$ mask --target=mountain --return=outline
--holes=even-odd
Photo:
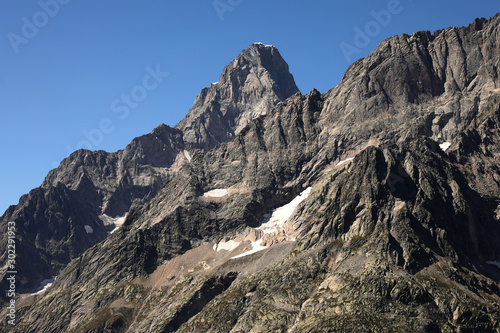
[[[275,105],[298,91],[292,75],[288,71],[288,67],[275,47],[253,44],[224,69],[217,87],[202,89],[187,117],[175,129],[162,124],[146,135],[136,138],[123,150],[113,153],[83,150],[76,151],[48,174],[41,186],[21,198],[18,205],[10,207],[1,218],[2,234],[0,244],[7,245],[7,222],[16,221],[18,242],[18,272],[23,278],[17,289],[23,293],[33,291],[44,280],[56,275],[67,264],[93,245],[105,239],[108,232],[121,224],[130,208],[149,202],[164,184],[197,152],[230,139],[231,135],[203,136],[193,142],[189,140],[192,136],[191,126],[202,123],[199,128],[204,133],[234,133],[247,122],[261,114],[265,114]],[[6,270],[3,264],[0,273],[3,283]],[[5,264],[7,253],[0,255],[0,262]]]
[[[186,147],[199,151],[188,162],[180,164],[151,199],[130,209],[122,227],[66,265],[49,289],[35,295],[25,295],[19,300],[17,332],[26,332],[394,332],[498,332],[500,328],[500,135],[500,81],[499,76],[500,16],[477,20],[466,27],[396,36],[383,41],[369,56],[350,65],[339,85],[322,94],[315,89],[306,95],[297,92],[263,113],[256,107],[245,108],[245,98],[233,98],[233,103],[215,103],[211,100],[228,81],[221,80],[200,95],[185,119],[176,128]],[[252,54],[279,54],[270,47],[255,44],[241,54],[237,64],[266,64],[252,60]],[[234,79],[224,92],[241,87],[248,81]],[[230,105],[241,105],[244,112],[232,117]],[[260,80],[270,76],[274,82],[281,82],[278,75],[260,76]],[[200,110],[213,110],[209,117],[199,115]],[[208,133],[206,124],[212,124],[217,131]],[[247,121],[246,113],[260,116]],[[283,66],[279,56],[274,65]],[[213,140],[225,137],[217,146]]]
[[[209,150],[219,143],[230,140],[237,134],[252,120],[267,113],[277,104],[299,91],[289,70],[288,65],[274,46],[255,43],[242,52],[232,63],[225,68],[218,82],[213,84],[208,88],[203,89],[184,119],[179,122],[175,127],[182,130],[184,142],[192,149],[200,149]]]

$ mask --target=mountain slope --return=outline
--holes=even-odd
[[[493,258],[498,251],[499,226],[492,216],[480,210],[482,200],[466,184],[460,174],[434,141],[419,139],[411,144],[402,146],[370,147],[359,154],[349,165],[333,171],[324,181],[316,186],[295,218],[295,223],[302,231],[292,252],[280,262],[258,272],[238,279],[200,312],[188,320],[178,332],[233,331],[340,331],[398,332],[403,331],[453,331],[459,328],[486,332],[498,329],[500,316],[500,297],[498,284],[475,272],[470,263]],[[493,241],[488,244],[478,244],[478,239]]]
[[[498,150],[500,123],[500,100],[498,62],[500,47],[500,14],[489,20],[477,20],[468,27],[396,36],[384,41],[371,55],[352,64],[339,85],[323,95],[314,90],[305,96],[297,93],[258,118],[251,121],[229,141],[198,154],[180,168],[151,201],[130,211],[123,227],[70,263],[43,296],[27,298],[20,304],[18,332],[58,331],[83,332],[202,332],[407,331],[442,332],[465,331],[492,332],[500,330],[500,243]],[[274,231],[266,233],[262,225],[271,218],[268,214],[276,212],[309,187],[310,195]],[[446,140],[452,145],[445,153],[441,147]]]

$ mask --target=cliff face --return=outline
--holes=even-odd
[[[297,93],[280,103],[271,102],[273,94],[279,99],[293,92],[294,85],[279,96],[283,79],[272,68],[287,69],[274,48],[254,44],[225,69],[219,83],[203,91],[184,120],[171,133],[182,137],[183,149],[208,149],[179,164],[150,201],[129,211],[124,226],[68,264],[44,295],[25,297],[20,310],[18,332],[62,331],[79,332],[201,332],[408,331],[443,332],[466,331],[491,332],[500,330],[500,177],[499,168],[500,92],[499,88],[500,14],[489,20],[477,20],[468,27],[398,36],[385,40],[371,55],[351,65],[339,85],[323,95],[315,90],[306,95]],[[155,174],[151,154],[144,154],[145,175]],[[90,188],[86,177],[79,182]],[[68,202],[75,202],[68,189]],[[125,201],[119,196],[116,205]]]

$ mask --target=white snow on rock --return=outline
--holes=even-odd
[[[126,218],[126,215],[123,215],[125,216],[113,218],[115,226],[115,228],[114,229],[110,231],[110,234],[114,233],[117,230],[122,226]]]
[[[261,224],[257,229],[263,231],[264,234],[269,234],[274,232],[282,228],[287,220],[291,217],[298,205],[308,197],[311,191],[311,186],[303,191],[289,203],[276,209],[264,219]],[[252,254],[263,250],[268,247],[261,245],[264,238],[261,238],[256,241],[251,243],[252,249],[246,252],[236,256],[235,256],[230,259],[235,259],[247,256]],[[290,240],[295,241],[294,238]],[[215,244],[214,247],[215,250]]]
[[[266,47],[273,47],[273,45],[266,45],[261,42],[256,42],[253,44],[260,45],[264,45]]]
[[[209,191],[203,194],[204,197],[223,197],[229,194],[227,189],[215,189],[210,191]]]
[[[354,157],[349,157],[351,158],[348,158],[342,161],[338,162],[339,163],[335,166],[339,166],[344,164],[354,159]]]
[[[87,234],[91,234],[93,233],[93,229],[92,227],[88,225],[84,225],[84,227],[86,231]]]
[[[122,226],[126,218],[127,214],[124,214],[126,215],[119,217],[121,216],[114,217],[114,218],[104,214],[100,216],[101,219],[105,225],[114,225],[114,227],[110,232],[109,230],[108,235],[112,234]]]
[[[222,250],[231,251],[237,248],[240,244],[240,242],[237,242],[233,240],[230,240],[226,242],[219,242],[218,244],[214,244],[213,249],[213,250],[218,252]]]
[[[494,265],[498,267],[499,269],[500,267],[500,262],[494,261],[486,261],[486,263],[490,265]]]
[[[444,151],[446,151],[451,145],[451,143],[449,142],[445,142],[439,145],[439,147]]]
[[[52,285],[57,277],[55,276],[51,277],[53,278],[47,279],[46,279],[41,282],[39,287],[35,289],[31,295],[35,295],[42,294]]]
[[[261,246],[260,244],[262,243],[263,239],[263,238],[251,243],[252,247],[252,249],[246,252],[236,256],[235,256],[230,259],[235,259],[247,256],[252,254],[263,250],[267,248],[266,246]]]
[[[188,161],[189,162],[191,162],[192,158],[190,154],[187,150],[184,150],[183,153],[185,157]]]
[[[299,204],[309,196],[311,190],[311,186],[302,192],[295,198],[287,204],[274,210],[271,214],[266,214],[265,218],[257,229],[262,230],[266,234],[272,233],[283,227],[284,223],[291,217],[294,211]]]

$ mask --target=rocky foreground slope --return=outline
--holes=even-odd
[[[210,101],[205,118],[217,122],[232,116],[227,136],[235,138],[213,147],[212,135],[197,122],[179,124],[184,143],[206,148],[182,164],[150,201],[129,211],[122,227],[69,263],[46,293],[22,297],[15,332],[36,332],[350,332],[499,332],[500,328],[500,179],[499,167],[500,127],[500,14],[491,19],[479,19],[467,27],[397,36],[385,40],[371,55],[351,65],[339,85],[323,94],[315,90],[306,95],[296,93],[254,120],[232,115],[231,105],[244,105],[247,95],[216,107],[209,96],[223,93],[211,87],[198,101]],[[241,80],[233,80],[228,90],[246,86]],[[292,213],[285,206],[293,200],[298,205]]]

